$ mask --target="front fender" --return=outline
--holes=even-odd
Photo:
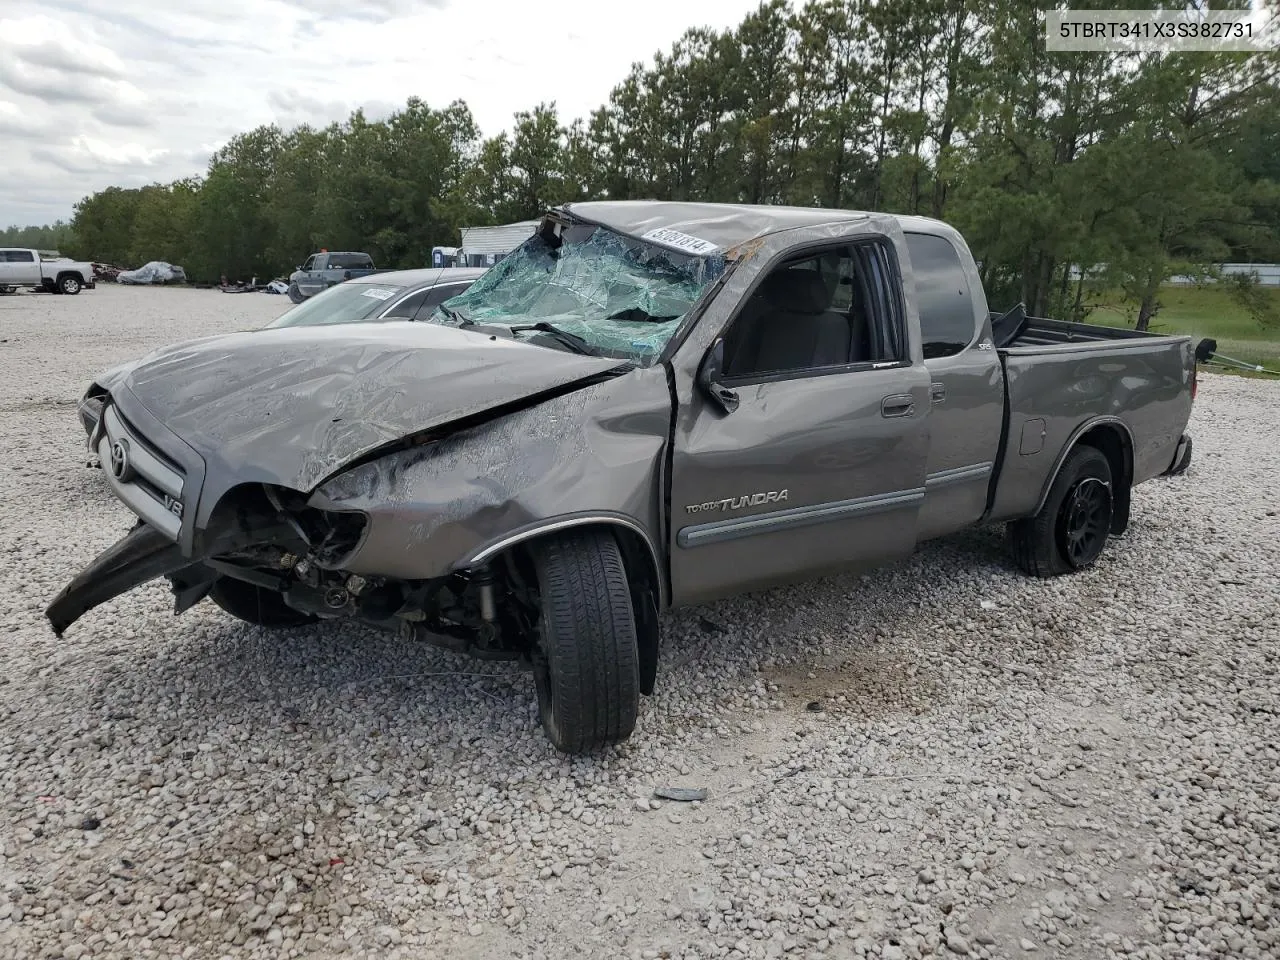
[[[407,579],[431,579],[479,562],[524,539],[580,522],[613,522],[637,532],[656,554],[663,541],[663,463],[671,419],[671,399],[663,367],[641,369],[511,414],[462,429],[440,440],[390,454],[345,472],[318,487],[309,504],[325,510],[358,510],[370,518],[363,542],[341,565],[352,573]]]

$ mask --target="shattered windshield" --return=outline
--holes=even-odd
[[[450,325],[495,324],[513,328],[513,335],[561,348],[626,359],[643,366],[657,358],[686,315],[709,286],[725,271],[725,260],[718,252],[695,256],[617,234],[605,228],[582,224],[565,227],[559,237],[549,241],[538,233],[488,271],[465,292],[442,303],[428,322]]]

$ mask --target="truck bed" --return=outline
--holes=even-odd
[[[1010,344],[998,349],[1006,383],[1005,436],[988,519],[997,520],[1029,516],[1037,510],[1057,469],[1056,457],[1069,449],[1080,432],[1101,424],[1128,436],[1132,483],[1140,483],[1164,472],[1170,466],[1191,411],[1191,386],[1195,365],[1191,338],[1033,317]]]
[[[1146,340],[1167,338],[1160,334],[1130,329],[1031,317],[1026,328],[1007,348],[1050,346],[1063,344],[1092,343],[1139,339]]]

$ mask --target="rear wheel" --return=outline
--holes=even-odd
[[[301,293],[297,283],[291,282],[288,288],[288,296],[294,304],[302,303],[305,298]]]
[[[538,544],[533,555],[542,607],[532,656],[541,723],[548,738],[557,749],[566,753],[582,753],[627,739],[633,732],[639,709],[639,663],[636,620],[621,550],[611,534],[601,531],[572,531]]]
[[[289,607],[279,593],[234,578],[223,576],[216,581],[210,591],[209,596],[215,604],[234,617],[248,623],[267,628],[282,628],[295,627],[317,622],[318,618]]]
[[[1034,517],[1010,523],[1006,529],[1013,559],[1023,571],[1036,577],[1050,577],[1088,568],[1098,559],[1106,545],[1115,509],[1112,475],[1109,462],[1102,452],[1090,446],[1079,446],[1070,453],[1053,484],[1044,505]]]
[[[59,278],[57,282],[58,288],[61,293],[67,295],[77,295],[82,289],[81,279],[73,275],[68,274]]]

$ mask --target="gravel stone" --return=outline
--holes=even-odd
[[[100,607],[55,641],[43,607],[82,566],[126,532],[133,520],[85,461],[74,403],[93,374],[173,340],[258,327],[290,306],[283,296],[104,286],[72,298],[26,293],[0,298],[0,521],[7,561],[0,570],[6,664],[0,674],[0,957],[197,958],[508,956],[539,960],[565,955],[678,958],[1002,956],[1015,950],[1065,958],[1276,957],[1275,877],[1280,874],[1280,687],[1275,623],[1280,622],[1280,384],[1204,374],[1192,418],[1196,459],[1184,477],[1155,479],[1134,491],[1131,527],[1090,571],[1045,582],[1023,578],[1005,558],[998,527],[938,540],[886,569],[828,578],[665,615],[658,694],[644,700],[634,739],[592,758],[562,758],[540,734],[531,679],[515,665],[474,662],[374,631],[330,624],[273,634],[234,621],[206,601],[176,619],[165,583],[150,584]],[[660,782],[705,785],[707,800],[689,804],[641,800]]]

